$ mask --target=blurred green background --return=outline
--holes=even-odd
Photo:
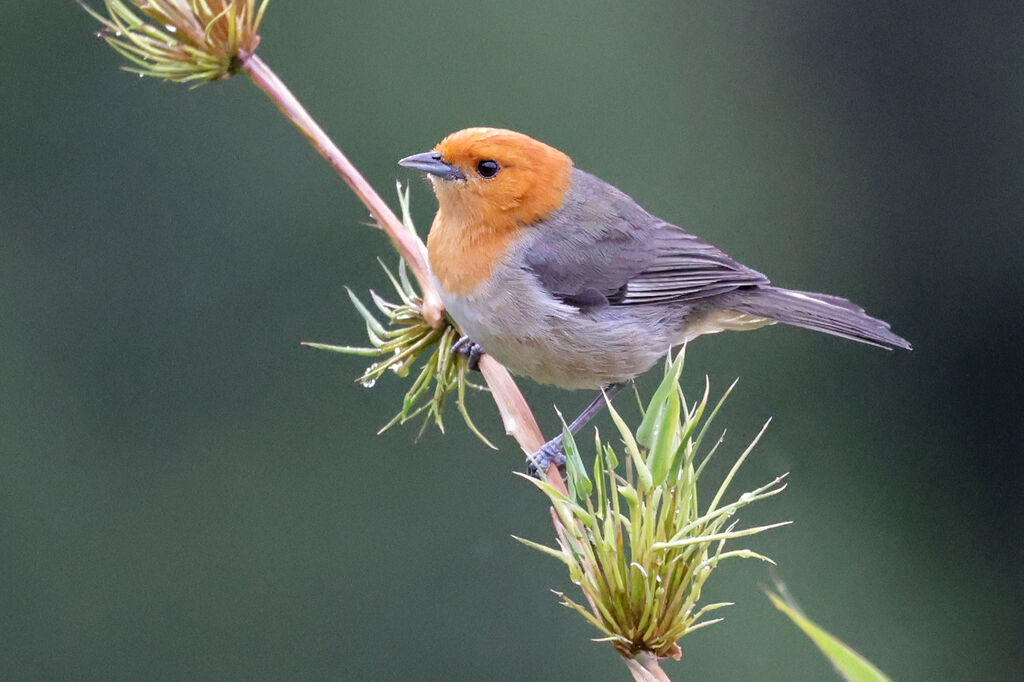
[[[608,646],[547,590],[571,588],[559,564],[512,541],[511,533],[547,542],[553,536],[542,496],[511,473],[522,461],[487,396],[473,395],[472,412],[502,450],[487,451],[450,412],[446,437],[431,431],[415,447],[413,426],[374,435],[397,407],[403,383],[393,376],[369,391],[352,382],[366,362],[301,348],[300,340],[359,344],[365,336],[342,286],[387,288],[374,257],[394,255],[344,184],[244,77],[192,90],[126,74],[75,3],[8,0],[0,7],[3,113],[0,124],[0,677],[7,679],[627,679],[627,672]],[[568,152],[580,166],[616,184],[656,214],[693,230],[784,286],[848,295],[915,343],[914,353],[889,353],[787,327],[705,338],[689,349],[687,385],[741,383],[721,419],[734,455],[769,415],[775,422],[738,483],[749,488],[789,470],[790,489],[744,516],[744,524],[793,518],[795,525],[754,539],[808,613],[899,680],[1017,679],[1022,665],[1022,493],[1024,289],[1024,7],[1020,3],[764,2],[482,2],[390,3],[273,0],[264,26],[262,54],[388,200],[396,178],[413,181],[413,210],[425,229],[435,207],[426,185],[394,163],[464,126],[487,124],[523,130]],[[736,562],[715,574],[706,597],[736,602],[722,623],[683,640],[684,660],[665,665],[674,680],[831,680],[831,668],[759,591],[772,578],[764,564]],[[546,429],[555,424],[552,403],[573,412],[590,397],[522,383]]]

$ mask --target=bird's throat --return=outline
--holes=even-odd
[[[504,257],[517,232],[524,227],[513,220],[482,220],[461,210],[453,215],[440,208],[433,222],[427,241],[428,255],[431,269],[441,286],[446,292],[462,296],[468,295],[490,277],[495,267]]]

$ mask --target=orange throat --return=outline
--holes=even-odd
[[[428,255],[430,266],[444,292],[464,296],[469,294],[490,277],[496,265],[504,256],[516,235],[524,225],[490,224],[484,221],[468,221],[456,211],[454,217],[439,208],[427,239]]]

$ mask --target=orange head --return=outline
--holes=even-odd
[[[428,250],[431,267],[445,291],[466,295],[489,277],[496,262],[505,252],[519,231],[543,219],[560,206],[569,187],[572,162],[567,155],[524,134],[508,130],[478,127],[458,131],[446,137],[432,151],[401,159],[400,165],[427,172],[438,200],[439,208],[428,237]]]

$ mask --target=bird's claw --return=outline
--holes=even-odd
[[[467,365],[470,370],[479,370],[479,360],[483,352],[481,346],[473,341],[467,336],[461,336],[452,346],[451,353],[463,355],[467,358]]]
[[[536,452],[527,459],[527,471],[530,476],[536,478],[540,478],[542,474],[548,470],[549,466],[554,465],[560,469],[564,468],[566,457],[562,445],[561,436],[546,443]]]

